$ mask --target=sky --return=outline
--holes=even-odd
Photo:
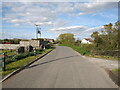
[[[39,1],[35,2],[29,0],[29,1],[30,2],[26,1],[9,2],[6,0],[0,4],[0,8],[2,8],[0,11],[2,14],[0,17],[2,21],[2,26],[0,23],[0,27],[1,33],[0,38],[20,38],[27,39],[36,38],[36,33],[35,35],[36,29],[36,28],[34,24],[40,25],[41,31],[41,37],[44,38],[51,38],[56,39],[60,34],[65,33],[72,33],[74,34],[76,39],[78,39],[89,38],[93,31],[100,31],[103,29],[103,25],[107,24],[112,23],[114,24],[118,19],[118,3],[116,2],[101,2],[98,0],[97,0],[93,2],[90,0],[85,0],[85,2],[68,2],[70,1],[64,2],[45,2]]]

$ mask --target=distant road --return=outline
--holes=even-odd
[[[3,82],[3,88],[117,88],[117,84],[116,86],[113,81],[112,81],[104,70],[100,68],[96,65],[83,58],[82,56],[75,51],[68,47],[58,46],[57,47],[57,48],[47,55],[38,61],[34,63],[19,73],[13,76],[7,80]]]

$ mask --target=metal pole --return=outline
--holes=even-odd
[[[36,26],[36,39],[38,39],[38,25],[37,24],[33,24]]]
[[[38,40],[38,31],[39,29],[37,25],[36,28],[37,26],[36,31],[36,37]]]
[[[5,56],[6,56],[4,52],[3,55],[2,60],[3,58],[2,65],[2,71],[6,71],[5,60]]]

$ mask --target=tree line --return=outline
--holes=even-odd
[[[120,22],[119,21],[114,24],[110,23],[106,25],[104,25],[104,29],[100,32],[96,31],[91,34],[91,36],[94,40],[94,46],[96,50],[116,50],[120,49],[119,44],[120,46],[120,37],[119,39],[120,32],[119,28],[120,26]]]
[[[120,35],[119,37],[120,33],[120,21],[117,21],[117,22],[113,24],[111,23],[104,25],[104,27],[100,32],[96,31],[91,34],[91,40],[92,38],[94,42],[93,43],[93,44],[86,45],[82,45],[81,42],[81,40],[75,40],[74,36],[75,35],[71,33],[67,33],[61,34],[58,36],[57,43],[61,44],[74,45],[81,47],[86,47],[90,50],[97,50],[95,51],[100,50],[116,50],[120,49],[119,44],[120,46],[120,37],[119,39]]]

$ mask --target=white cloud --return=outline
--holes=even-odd
[[[53,23],[51,22],[47,22],[41,23],[37,22],[34,24],[39,25],[51,25]]]
[[[101,32],[99,31],[103,30],[104,27],[103,26],[90,28],[83,26],[68,26],[70,27],[66,27],[56,28],[50,29],[50,32],[56,33],[58,35],[62,33],[72,33],[76,36],[74,37],[79,37],[80,39],[88,37],[90,37],[91,34],[95,31]]]
[[[76,15],[82,15],[91,13],[95,13],[99,11],[112,8],[117,6],[116,4],[118,3],[109,3],[103,2],[105,3],[100,3],[96,2],[98,3],[93,2],[87,3],[51,3],[53,4],[46,3],[40,2],[42,3],[29,3],[31,2],[27,3],[24,2],[20,3],[12,3],[8,2],[10,3],[3,3],[4,8],[5,7],[8,7],[9,9],[9,13],[6,9],[4,12],[5,16],[3,17],[3,21],[5,21],[15,24],[13,23],[22,24],[27,24],[32,25],[33,23],[40,22],[38,23],[51,22],[53,21],[57,24],[54,24],[54,27],[61,26],[65,24],[67,23],[62,20],[57,20],[58,18],[57,16],[62,13],[67,13],[68,15],[72,14],[74,15],[78,14]],[[80,10],[78,11],[76,13],[76,10]],[[61,23],[62,25],[59,24]],[[62,23],[63,21],[63,24]]]
[[[53,24],[53,28],[63,27],[64,26],[68,24],[68,21],[61,19],[56,19]]]
[[[68,31],[66,30],[70,31],[73,30],[76,31],[73,29],[77,29],[81,30],[82,28],[82,30],[87,28],[83,26],[70,26],[68,27],[64,27],[51,29],[51,31]]]
[[[19,26],[21,24],[16,24],[13,26]]]
[[[92,1],[94,0],[88,0],[91,2],[119,2],[119,0],[96,0]]]
[[[55,14],[48,8],[47,8],[43,7],[45,8],[38,6],[43,4],[41,3],[38,5],[33,5],[36,3],[26,3],[28,4],[23,3],[4,3],[3,5],[4,7],[8,7],[9,9],[9,11],[10,13],[6,12],[8,11],[4,11],[5,16],[3,17],[3,21],[6,21],[12,23],[26,24],[30,24],[31,25],[33,23],[37,23],[35,22],[39,23],[38,22],[43,24],[43,23],[47,24],[51,24],[51,20],[55,17]],[[8,6],[6,5],[8,4]],[[10,18],[7,18],[8,17]]]
[[[22,2],[26,3],[31,2],[93,2],[93,0],[4,0],[1,2]],[[119,0],[94,0],[94,2],[119,2]]]
[[[79,36],[82,40],[82,38],[86,38],[90,37],[92,33],[96,31],[101,32],[102,29],[103,31],[104,27],[102,26],[97,27],[89,28],[85,30],[81,33],[81,37],[80,34],[79,34],[78,38]]]
[[[80,15],[89,14],[98,12],[99,11],[100,11],[113,8],[117,8],[118,7],[118,3],[116,2],[91,2],[89,3],[79,3],[81,4],[77,3],[75,6],[75,8],[82,11],[79,13],[77,14]]]
[[[8,10],[4,10],[4,14],[3,21],[11,23],[15,26],[19,26],[19,27],[24,24],[31,25],[37,24],[42,25],[46,25],[47,28],[47,25],[51,25],[53,29],[51,29],[48,31],[55,33],[62,33],[66,32],[73,33],[76,35],[80,35],[82,33],[84,34],[80,36],[85,36],[96,30],[100,30],[100,29],[96,27],[97,28],[88,28],[84,26],[70,26],[66,27],[70,20],[64,20],[64,17],[58,18],[61,16],[58,16],[62,14],[66,15],[65,14],[69,15],[70,14],[79,15],[92,14],[104,10],[112,8],[117,7],[117,3],[111,3],[107,2],[99,3],[98,2],[80,3],[46,3],[41,2],[35,3],[28,3],[24,2],[18,3],[14,3],[6,2],[8,3],[3,3],[3,7],[6,7],[10,9]],[[110,17],[109,15],[108,17]],[[112,15],[111,17],[113,17]],[[3,24],[4,26],[4,23]]]
[[[101,27],[96,27],[90,28],[84,31],[85,32],[89,32],[100,31],[105,27],[103,26],[99,26]]]
[[[20,31],[16,30],[11,30],[7,29],[9,30],[6,29],[4,30],[0,33],[1,34],[0,38],[3,39],[10,38],[8,39],[17,38],[29,39],[34,38],[34,34],[31,32],[28,33],[24,32],[24,33]]]
[[[58,8],[55,10],[58,12],[64,13],[65,11],[65,13],[68,12],[73,12],[74,10],[74,4],[72,3],[58,3]]]

